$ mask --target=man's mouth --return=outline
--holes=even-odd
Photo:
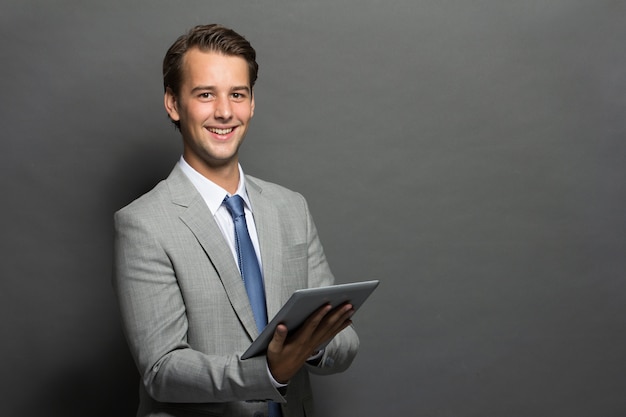
[[[220,135],[225,135],[230,133],[235,129],[233,128],[206,128],[211,132]]]

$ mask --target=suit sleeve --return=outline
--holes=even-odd
[[[352,325],[337,335],[327,346],[323,356],[317,366],[307,365],[307,369],[311,372],[317,374],[331,374],[345,371],[350,366],[358,351],[359,339],[357,334]],[[327,262],[315,225],[306,203],[304,201],[305,206],[307,221],[308,257],[309,281],[309,287],[317,287],[331,285],[335,283],[334,277]]]
[[[149,395],[158,401],[165,402],[200,403],[251,400],[272,400],[281,402],[285,399],[272,385],[267,374],[265,357],[241,361],[237,354],[222,356],[205,354],[191,348],[187,341],[188,324],[185,305],[172,262],[162,243],[165,239],[154,227],[154,218],[146,222],[146,212],[123,210],[115,214],[115,240],[113,285],[119,304],[123,326],[130,349],[140,373],[142,381]]]

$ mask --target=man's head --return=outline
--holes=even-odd
[[[169,50],[164,60],[164,105],[170,119],[180,131],[183,141],[183,156],[188,164],[208,178],[214,178],[217,173],[229,172],[238,174],[238,150],[244,139],[254,113],[255,103],[252,88],[255,81],[258,67],[255,61],[255,51],[245,39],[233,31],[218,25],[197,26],[176,41]]]
[[[169,88],[175,96],[179,94],[184,75],[183,66],[185,54],[190,50],[196,48],[204,52],[215,52],[229,56],[239,56],[247,62],[248,68],[249,87],[251,92],[257,79],[258,65],[256,61],[256,53],[254,49],[246,39],[233,30],[218,24],[200,25],[193,28],[187,33],[179,37],[168,50],[163,61],[163,78],[165,92]],[[180,128],[179,121],[174,121],[175,125]]]

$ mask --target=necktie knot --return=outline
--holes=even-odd
[[[232,195],[234,196],[224,198],[223,204],[226,206],[233,219],[233,220],[244,215],[244,202],[240,195]]]

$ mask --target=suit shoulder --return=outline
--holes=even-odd
[[[115,214],[117,216],[126,214],[127,215],[131,215],[134,213],[140,213],[148,211],[153,211],[165,201],[167,201],[165,197],[168,192],[168,188],[164,180],[162,180],[148,192],[147,192],[117,211]]]
[[[292,190],[281,185],[260,179],[252,176],[246,175],[247,179],[246,179],[249,184],[259,190],[266,197],[275,199],[279,201],[289,201],[293,203],[306,204],[304,196],[298,192]]]

